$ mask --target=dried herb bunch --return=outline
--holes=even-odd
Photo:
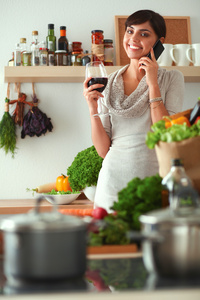
[[[51,122],[51,119],[47,117],[47,115],[41,111],[38,107],[38,100],[36,94],[33,94],[32,99],[32,106],[24,117],[23,122],[23,127],[21,133],[21,138],[23,139],[27,134],[31,137],[35,136],[36,135],[38,137],[44,134],[48,131],[52,132],[53,126]]]

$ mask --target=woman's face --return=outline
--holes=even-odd
[[[127,27],[124,37],[123,41],[123,45],[125,50],[127,54],[130,59],[139,59],[142,57],[147,55],[157,40],[157,36],[155,32],[148,21],[147,22],[140,24],[136,25],[132,25],[129,27]]]

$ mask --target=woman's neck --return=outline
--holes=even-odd
[[[124,91],[127,96],[131,94],[137,87],[139,83],[144,76],[145,75],[145,71],[139,71],[138,64],[138,60],[131,60],[131,62],[129,66],[123,74],[122,76],[123,76],[124,87]]]

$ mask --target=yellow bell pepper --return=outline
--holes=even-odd
[[[62,191],[66,192],[68,191],[72,191],[71,187],[70,186],[69,179],[68,181],[69,176],[65,176],[63,173],[62,175],[57,177],[56,182],[56,188],[58,191]]]

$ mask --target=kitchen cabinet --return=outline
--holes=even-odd
[[[31,66],[23,67],[25,66],[15,67],[10,67],[6,66],[4,69],[4,81],[12,83],[15,82],[25,83],[29,82],[46,83],[83,83],[85,76],[85,67],[83,66],[41,66]],[[168,67],[164,67],[168,70],[176,69],[181,71],[183,74],[186,82],[200,82],[200,67],[193,66],[185,67],[181,67],[172,66]],[[108,75],[122,67],[119,66],[107,66],[106,68]]]

